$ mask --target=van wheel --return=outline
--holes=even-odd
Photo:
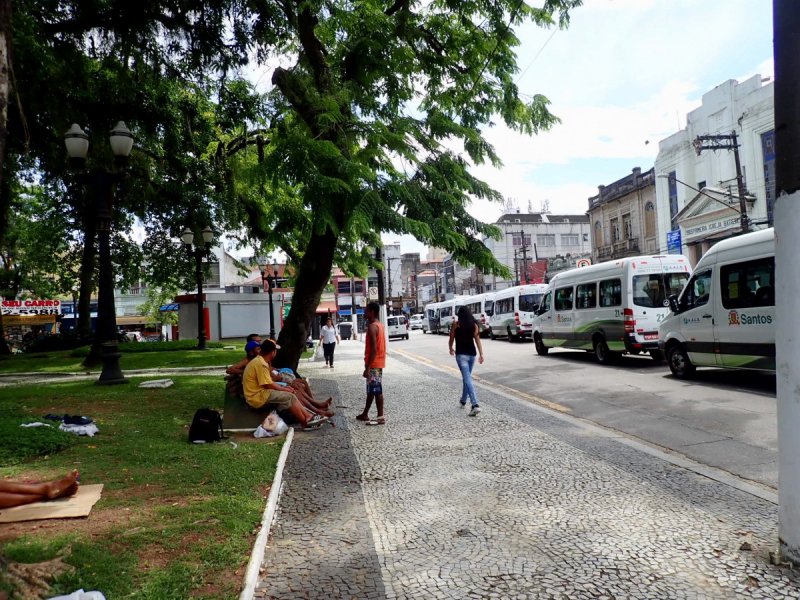
[[[490,329],[489,334],[490,339],[493,340],[493,341],[498,339],[492,329]]]
[[[537,333],[534,337],[534,341],[536,350],[538,355],[544,356],[548,354],[549,349],[543,342],[541,336]]]
[[[692,378],[696,371],[696,367],[692,363],[683,347],[679,344],[675,344],[669,349],[668,354],[669,367],[673,375],[679,379],[688,379]]]
[[[665,360],[664,354],[659,350],[651,350],[649,353],[652,359],[657,362],[661,362]]]
[[[613,363],[617,357],[614,353],[610,351],[603,337],[599,337],[595,340],[594,349],[595,356],[598,362],[603,365],[608,365]]]
[[[511,344],[512,343],[515,341],[514,336],[512,336],[510,328],[507,328],[507,332],[508,340]]]

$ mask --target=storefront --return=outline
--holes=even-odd
[[[741,222],[738,199],[732,197],[727,191],[716,188],[705,188],[676,215],[676,220],[680,228],[682,251],[694,266],[707,251],[718,241],[732,237],[741,233]],[[752,211],[754,197],[747,197],[748,211]]]

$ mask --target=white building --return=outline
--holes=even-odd
[[[752,224],[751,230],[771,225],[775,186],[774,179],[774,84],[765,85],[759,74],[741,83],[730,79],[703,95],[701,106],[688,114],[686,128],[661,141],[655,164],[659,251],[687,254],[694,265],[715,241],[740,233],[739,207],[734,154],[727,150],[696,152],[692,142],[700,135],[737,133],[744,182],[747,195],[752,196],[748,205],[748,216]],[[705,188],[715,200],[697,192]],[[668,233],[673,243],[668,243]]]
[[[590,218],[585,214],[579,215],[554,215],[546,213],[527,213],[513,212],[503,214],[495,224],[504,233],[504,238],[499,241],[486,238],[484,243],[497,260],[509,268],[513,276],[515,265],[520,273],[523,269],[526,260],[529,269],[535,262],[558,257],[569,257],[573,260],[577,257],[591,258],[592,247]],[[486,276],[485,283],[487,291],[498,290],[513,286],[515,282]],[[523,243],[526,249],[523,254]]]

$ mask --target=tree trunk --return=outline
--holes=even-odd
[[[91,331],[91,312],[90,307],[92,294],[94,287],[94,276],[96,260],[95,242],[96,236],[96,210],[89,204],[84,203],[84,217],[83,221],[84,239],[80,273],[80,283],[78,307],[78,319],[76,325],[77,330]]]
[[[3,165],[6,157],[8,136],[7,119],[9,96],[10,55],[12,0],[0,0],[0,187],[3,183]],[[0,313],[0,354],[10,354],[10,350],[6,341],[2,321],[2,316]],[[7,205],[0,208],[3,212],[3,216],[0,220],[0,239],[4,239],[8,221],[7,216],[9,208]],[[6,200],[10,201],[10,197],[6,196]]]
[[[298,270],[298,276],[292,298],[291,308],[278,339],[281,348],[275,361],[277,367],[287,367],[296,370],[301,356],[305,349],[311,323],[316,314],[322,293],[330,280],[337,238],[329,228],[323,235],[313,234],[310,240]]]

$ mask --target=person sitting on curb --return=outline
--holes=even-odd
[[[231,396],[243,396],[242,377],[247,366],[261,351],[261,339],[256,335],[257,340],[249,341],[245,347],[246,357],[237,363],[231,366],[226,369],[227,376],[225,379]]]
[[[75,470],[61,479],[37,484],[16,483],[0,480],[0,509],[10,508],[41,501],[53,500],[58,498],[71,496],[75,494],[79,486],[78,480],[79,472]]]
[[[277,353],[276,343],[266,339],[261,346],[261,353],[250,361],[244,371],[242,382],[245,400],[252,408],[259,409],[266,407],[273,408],[278,411],[288,410],[299,421],[303,428],[313,427],[327,422],[328,417],[317,415],[310,415],[299,400],[291,387],[276,384],[271,377],[271,369],[269,365]]]

